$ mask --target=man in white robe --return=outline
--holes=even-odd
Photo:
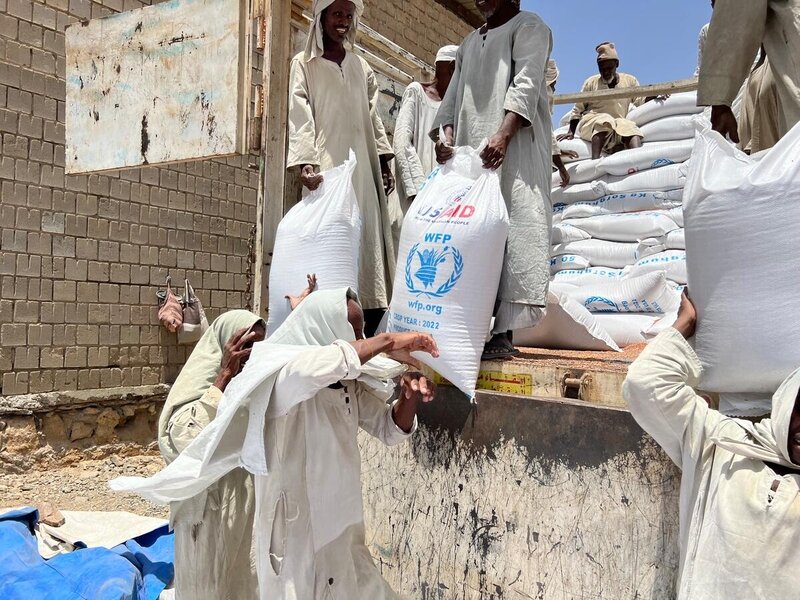
[[[521,11],[515,0],[487,0],[477,5],[486,19],[486,24],[466,37],[458,51],[455,72],[430,134],[434,140],[438,140],[440,126],[444,128],[446,142],[436,142],[437,162],[444,163],[453,156],[453,145],[478,148],[484,140],[488,141],[481,155],[485,167],[499,170],[502,190],[508,211],[510,224],[495,313],[494,335],[484,349],[484,359],[511,357],[519,353],[512,345],[511,331],[535,326],[542,317],[547,298],[552,211],[549,194],[551,185],[552,129],[545,72],[552,46],[552,32],[538,15]]]
[[[442,99],[447,91],[453,74],[458,46],[449,45],[441,48],[436,55],[434,79],[428,83],[412,82],[406,87],[396,121],[393,142],[402,208],[404,214],[436,165],[434,143],[428,135],[431,130]]]
[[[628,149],[641,147],[644,135],[637,125],[626,118],[631,104],[639,106],[646,100],[642,98],[622,98],[618,99],[601,99],[576,103],[570,118],[569,132],[561,135],[558,139],[573,139],[576,132],[584,140],[592,143],[592,159],[599,159],[603,151],[610,153],[622,148]],[[614,43],[604,42],[596,47],[599,74],[588,78],[583,85],[581,93],[612,89],[635,87],[640,85],[635,77],[626,73],[618,72],[619,56]]]
[[[438,355],[436,344],[428,334],[412,333],[383,334],[364,340],[363,313],[349,289],[318,291],[306,298],[267,341],[255,345],[245,368],[227,387],[216,417],[169,466],[151,478],[120,478],[111,483],[114,489],[136,492],[155,502],[174,502],[193,497],[238,466],[254,474],[256,510],[254,529],[259,592],[261,600],[393,600],[398,598],[379,573],[365,544],[357,434],[359,427],[390,446],[407,440],[415,429],[418,403],[432,400],[435,387],[419,373],[404,373],[404,366],[390,358],[413,364],[410,352],[417,351]],[[397,401],[386,403],[395,393],[394,377],[402,376]]]
[[[757,423],[725,416],[710,407],[694,390],[701,377],[701,363],[687,340],[694,332],[696,312],[685,295],[676,324],[652,341],[630,368],[623,389],[630,410],[636,420],[659,444],[682,471],[680,494],[680,566],[677,600],[742,600],[798,597],[800,521],[800,369],[789,376],[773,396],[771,418]]]
[[[783,137],[800,119],[800,7],[800,0],[716,0],[702,61],[699,78],[698,105],[712,107],[711,121],[713,129],[739,143],[737,117],[731,107],[749,72],[753,57],[762,44],[768,57],[779,104],[779,112],[774,116],[779,136]]]
[[[363,0],[315,0],[313,6],[314,20],[311,25],[306,49],[292,60],[290,76],[288,155],[287,168],[299,167],[302,184],[309,190],[315,190],[323,181],[318,172],[343,164],[352,148],[358,159],[353,181],[362,221],[362,231],[360,243],[358,292],[367,316],[367,334],[373,333],[388,305],[396,260],[387,197],[394,190],[394,181],[389,164],[394,155],[377,110],[379,90],[375,74],[364,59],[347,49],[354,43],[359,18],[363,11]]]

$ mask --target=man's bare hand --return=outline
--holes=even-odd
[[[731,108],[725,105],[716,105],[712,107],[711,120],[713,130],[728,138],[735,143],[739,143],[738,126],[737,120]]]
[[[570,182],[570,175],[565,167],[559,167],[559,172],[561,179],[560,185],[562,188],[568,186]]]
[[[317,279],[315,274],[308,274],[307,279],[308,285],[298,296],[288,295],[284,296],[289,300],[291,309],[294,310],[302,301],[304,299],[316,289],[317,285]]]
[[[389,339],[389,346],[385,353],[391,358],[399,362],[410,365],[418,369],[423,365],[410,354],[415,351],[427,353],[434,357],[439,357],[439,352],[438,347],[433,337],[428,334],[413,332],[408,332],[404,333],[391,333],[385,334]]]
[[[558,141],[573,140],[575,135],[574,132],[570,132],[566,133],[563,133],[558,135],[556,139]]]
[[[320,174],[315,172],[315,167],[312,165],[305,165],[301,168],[300,177],[302,185],[311,191],[317,190],[323,181],[323,176]]]
[[[382,163],[381,167],[383,184],[384,190],[387,197],[394,191],[396,184],[395,179],[388,164]]]
[[[571,159],[571,160],[575,160],[579,158],[579,155],[577,151],[571,150],[562,150],[560,154],[562,158]]]
[[[227,385],[242,369],[249,358],[253,343],[264,340],[264,336],[262,331],[255,331],[246,327],[235,332],[226,343],[223,349],[223,354],[220,366],[220,371],[214,384],[220,391],[224,391]]]
[[[436,159],[439,164],[444,164],[454,156],[455,151],[453,146],[454,142],[454,129],[452,125],[443,127],[444,141],[438,140],[435,145]]]
[[[510,138],[504,134],[498,132],[489,139],[486,146],[482,151],[479,157],[482,159],[484,168],[495,170],[501,167],[506,155]]]
[[[400,399],[421,401],[426,403],[431,401],[435,398],[436,388],[435,383],[431,381],[419,372],[409,372],[403,375],[400,385]]]
[[[695,308],[688,295],[688,290],[685,290],[682,295],[677,320],[673,326],[683,337],[687,339],[693,336],[695,332],[697,319],[697,313]]]

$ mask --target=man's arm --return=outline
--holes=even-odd
[[[709,436],[722,418],[717,411],[710,409],[706,401],[692,389],[698,384],[701,371],[700,361],[686,340],[694,333],[696,314],[688,298],[684,295],[678,319],[673,327],[661,333],[642,353],[630,368],[623,387],[623,393],[632,414],[641,427],[651,435],[678,466],[682,468],[687,459],[698,460]]]
[[[699,75],[698,106],[712,106],[712,128],[735,142],[739,141],[736,117],[730,108],[748,74],[753,61],[763,40],[768,10],[768,0],[749,0],[745,3],[738,0],[717,0],[705,44]]]
[[[405,374],[401,380],[399,397],[393,404],[389,405],[363,387],[357,387],[357,399],[359,403],[359,426],[374,437],[391,446],[405,441],[416,429],[416,415],[420,403],[432,401],[435,394],[435,385],[420,373],[412,372]]]

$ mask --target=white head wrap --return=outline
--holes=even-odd
[[[336,0],[314,0],[312,9],[313,15],[313,20],[310,26],[304,56],[305,61],[322,56],[324,51],[323,38],[323,27],[321,22],[322,12],[332,4]],[[351,28],[347,35],[347,40],[351,46],[355,45],[358,26],[359,21],[364,9],[363,0],[349,0],[354,5],[356,10]]]
[[[788,440],[790,423],[800,385],[800,368],[785,380],[773,396],[771,418],[763,420],[756,424],[740,419],[723,420],[719,427],[725,433],[719,433],[711,439],[716,445],[738,455],[777,464],[797,470],[800,466],[792,462],[788,449]],[[740,426],[740,430],[724,426],[732,420]]]
[[[453,45],[448,45],[439,49],[436,55],[435,62],[453,62],[456,60],[456,56],[459,46]]]

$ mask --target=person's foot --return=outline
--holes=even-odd
[[[493,336],[485,345],[482,356],[482,360],[492,360],[509,358],[517,356],[520,352],[512,345],[507,333],[500,333]]]

